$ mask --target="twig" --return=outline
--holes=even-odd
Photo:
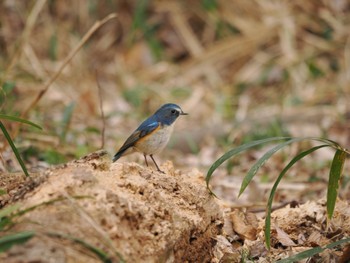
[[[45,84],[43,88],[39,93],[37,96],[27,109],[22,113],[21,117],[24,118],[26,117],[28,113],[39,101],[48,90],[51,85],[58,77],[61,73],[65,67],[72,59],[75,55],[82,47],[93,34],[103,25],[110,20],[116,18],[117,14],[116,13],[112,13],[107,16],[103,19],[95,22],[95,23],[83,37],[78,44],[68,55],[64,60],[61,65],[57,71]]]
[[[104,147],[105,137],[105,117],[103,107],[102,90],[99,81],[98,76],[98,72],[96,68],[95,72],[95,76],[98,89],[99,101],[99,105],[102,119],[102,123],[101,140],[101,149],[105,148]]]
[[[46,0],[38,0],[40,1],[36,1],[34,7],[32,8],[30,13],[26,21],[24,30],[22,35],[19,41],[19,43],[14,54],[11,59],[5,72],[3,81],[6,81],[7,76],[14,66],[16,61],[21,55],[23,50],[24,50],[23,46],[25,45],[30,34],[38,17],[40,12],[45,4]]]

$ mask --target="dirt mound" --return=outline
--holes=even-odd
[[[112,163],[99,155],[91,156],[44,173],[47,178],[40,186],[27,194],[21,204],[21,210],[40,204],[44,204],[23,215],[14,230],[33,230],[39,234],[23,245],[17,245],[1,256],[1,260],[8,262],[98,262],[98,257],[76,240],[81,240],[108,253],[114,263],[121,258],[128,262],[209,262],[216,235],[220,234],[222,226],[222,212],[215,200],[206,190],[202,174],[195,170],[186,175],[175,169],[169,161],[160,168],[166,172],[163,174],[134,163]]]

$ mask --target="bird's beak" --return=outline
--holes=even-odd
[[[187,113],[181,112],[180,115],[190,115]]]

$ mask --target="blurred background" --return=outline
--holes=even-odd
[[[237,1],[215,0],[178,0],[174,1],[120,0],[38,0],[34,1],[2,0],[0,4],[0,102],[1,112],[9,115],[20,116],[29,108],[26,118],[42,126],[42,132],[22,124],[18,133],[13,122],[4,122],[29,167],[43,167],[72,160],[104,147],[112,156],[133,130],[162,104],[173,101],[190,114],[178,120],[172,140],[162,154],[154,157],[161,163],[171,160],[176,168],[188,171],[196,168],[205,174],[212,163],[225,152],[246,142],[276,136],[319,136],[335,140],[345,147],[350,145],[350,2],[345,0],[275,0]],[[285,183],[281,185],[278,200],[309,199],[309,191],[325,196],[330,161],[335,153],[331,150],[322,149],[291,170]],[[215,174],[213,181],[214,190],[220,195],[233,202],[242,177],[258,158],[272,145],[250,151],[225,163]],[[264,200],[273,180],[284,167],[284,162],[311,143],[305,142],[282,151],[267,162],[241,202]],[[76,54],[35,106],[30,106],[48,81],[57,71],[64,60],[95,22],[113,13],[118,17],[102,25]],[[1,171],[19,170],[18,162],[0,134]],[[347,165],[343,179],[343,197],[350,198],[348,189],[350,176]],[[137,161],[144,166],[142,154],[124,157],[118,161]],[[99,108],[103,108],[105,125]],[[103,129],[105,133],[104,146],[102,140]]]

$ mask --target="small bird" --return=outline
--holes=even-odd
[[[148,166],[147,155],[149,155],[154,163],[156,167],[159,172],[163,172],[159,168],[156,162],[152,156],[162,151],[167,144],[169,140],[172,133],[174,124],[177,119],[180,115],[189,115],[183,112],[181,108],[177,104],[168,103],[160,107],[152,116],[147,119],[133,132],[114,156],[113,158],[113,162],[117,161],[121,157],[135,152],[139,152],[143,153],[145,160],[147,166]]]

